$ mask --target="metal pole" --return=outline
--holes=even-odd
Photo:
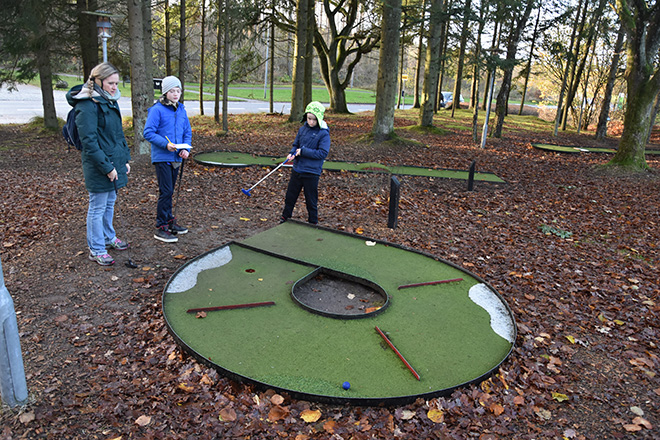
[[[102,44],[103,58],[103,62],[107,62],[107,38],[108,37],[104,36],[102,38]]]
[[[267,89],[268,77],[269,55],[269,44],[268,37],[269,33],[267,29],[266,48],[266,55],[265,59],[266,59],[264,74],[264,100],[267,96]]]
[[[6,287],[5,287],[1,260],[0,262],[0,391],[2,399],[8,406],[13,407],[26,404],[28,399],[28,394],[19,336],[15,311],[12,299]]]
[[[481,148],[485,148],[486,139],[488,130],[488,123],[490,112],[492,101],[493,92],[496,72],[496,68],[493,68],[493,70],[491,78],[491,82],[489,90],[489,94],[486,109],[486,111],[481,140]]]

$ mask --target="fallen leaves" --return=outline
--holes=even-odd
[[[630,424],[624,424],[623,427],[626,431],[631,432],[635,432],[640,431],[644,428],[651,430],[653,429],[653,425],[645,419],[641,417],[635,417]]]
[[[428,419],[435,423],[442,423],[444,420],[444,413],[445,412],[440,409],[433,408],[428,411],[427,414]]]
[[[308,423],[312,423],[315,422],[319,420],[321,416],[321,411],[317,410],[311,410],[307,409],[303,411],[302,410],[300,417],[303,420]]]
[[[224,407],[220,412],[218,418],[220,421],[227,422],[232,422],[236,420],[237,418],[237,414],[235,410],[233,408],[229,407]]]
[[[136,424],[143,427],[149,425],[151,422],[151,416],[141,415],[135,420],[135,424]]]

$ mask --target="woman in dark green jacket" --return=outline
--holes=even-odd
[[[75,120],[82,146],[81,155],[86,188],[89,194],[89,204],[87,216],[87,242],[90,252],[89,259],[105,266],[113,264],[115,260],[108,254],[107,249],[125,250],[130,245],[116,237],[113,225],[114,207],[117,195],[117,189],[127,185],[127,175],[130,171],[130,152],[124,136],[121,114],[117,101],[121,95],[118,90],[119,78],[118,70],[109,63],[102,63],[92,69],[89,79],[85,84],[74,87],[67,93],[67,100],[75,109]]]

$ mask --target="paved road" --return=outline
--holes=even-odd
[[[43,110],[41,92],[37,86],[19,85],[17,91],[10,91],[5,87],[0,88],[0,124],[17,123],[26,123],[36,116],[43,116]],[[246,101],[229,101],[228,106],[228,114],[253,113],[269,112],[269,102],[254,100]],[[71,108],[65,99],[66,91],[55,90],[54,95],[57,114],[60,118],[64,119]],[[119,102],[123,116],[132,116],[131,97],[122,97]],[[199,114],[199,101],[186,101],[186,107],[190,116]],[[349,105],[349,111],[354,112],[373,110],[375,106],[367,104]],[[290,114],[290,103],[286,102],[274,103],[274,111]],[[213,115],[215,104],[211,101],[204,101],[205,115]]]

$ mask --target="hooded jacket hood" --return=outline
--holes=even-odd
[[[324,129],[328,129],[327,123],[323,120],[325,111],[323,104],[317,101],[314,101],[309,103],[305,109],[305,114],[310,113],[316,117],[318,121],[319,128]],[[303,121],[305,120],[303,116]]]

